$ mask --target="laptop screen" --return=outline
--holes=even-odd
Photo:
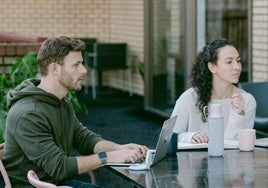
[[[164,122],[160,133],[156,147],[156,149],[154,159],[152,163],[153,166],[155,164],[165,157],[167,152],[172,135],[174,127],[176,122],[177,116],[175,116],[165,121]]]

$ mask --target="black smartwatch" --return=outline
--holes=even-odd
[[[107,156],[105,151],[102,151],[98,153],[98,157],[100,158],[101,162],[101,166],[104,166],[107,162]]]

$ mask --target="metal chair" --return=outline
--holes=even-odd
[[[4,154],[4,143],[1,143],[0,146],[0,170],[5,184],[5,188],[11,188],[11,184],[6,170],[2,162],[2,158]]]
[[[95,38],[78,38],[81,40],[84,42],[85,42],[86,46],[86,48],[82,53],[83,57],[86,67],[87,69],[88,67],[88,54],[94,53],[93,52],[93,47],[96,42],[97,44],[97,39]],[[84,92],[87,96],[88,92],[88,78],[86,74],[85,81],[85,88]]]
[[[238,83],[238,87],[244,90],[253,95],[256,101],[257,105],[256,113],[256,117],[254,123],[254,129],[256,129],[257,137],[260,138],[264,137],[268,137],[268,103],[267,96],[268,86],[268,82],[240,82],[242,83]]]
[[[51,183],[44,182],[40,180],[38,176],[34,170],[29,170],[27,174],[28,181],[32,184],[31,185],[35,186],[37,188],[72,188],[69,186],[57,186]],[[89,172],[90,178],[91,176],[91,183],[95,184],[95,177],[93,172],[91,172],[93,171]]]
[[[102,84],[102,71],[118,70],[120,69],[129,71],[128,72],[129,94],[132,95],[132,83],[131,78],[132,78],[130,66],[129,68],[128,63],[128,55],[127,44],[125,43],[94,43],[93,46],[93,53],[87,53],[87,57],[85,58],[85,62],[87,66],[91,68],[91,76],[92,92],[92,96],[94,100],[96,97],[96,80],[95,71],[98,71],[98,79],[99,83],[98,84],[100,88]]]
[[[37,188],[72,188],[69,186],[57,186],[53,184],[49,183],[39,180],[39,178],[36,173],[32,170],[29,170],[27,175],[28,181],[29,181],[31,185],[35,186]],[[11,183],[6,170],[2,162],[2,158],[4,155],[4,143],[1,143],[0,146],[0,170],[5,184],[5,188],[12,188]],[[96,182],[95,177],[93,172],[92,171],[90,172],[89,173],[91,180],[91,181],[94,185]]]
[[[29,170],[27,174],[28,181],[29,181],[31,185],[35,186],[37,188],[72,188],[69,186],[57,186],[51,183],[44,182],[39,180],[39,178],[36,173],[32,170]]]

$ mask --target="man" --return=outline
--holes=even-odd
[[[6,127],[5,148],[4,163],[10,178],[13,188],[20,187],[31,187],[27,179],[27,174],[28,170],[33,169],[42,181],[51,182],[59,185],[66,184],[75,187],[80,187],[72,183],[85,184],[85,182],[78,182],[70,178],[78,175],[83,174],[100,167],[107,162],[139,162],[144,160],[146,153],[147,147],[135,144],[130,144],[120,145],[110,141],[105,140],[99,135],[87,129],[77,120],[71,104],[66,97],[67,92],[71,90],[80,90],[86,73],[81,52],[85,49],[85,43],[78,39],[73,39],[66,37],[54,37],[46,40],[42,45],[39,51],[37,59],[38,66],[41,74],[41,80],[35,79],[30,79],[26,80],[14,90],[9,93],[8,98],[9,111],[7,119]],[[72,148],[76,149],[82,156],[72,156]],[[90,187],[87,182],[85,187]]]

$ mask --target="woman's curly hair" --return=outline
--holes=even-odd
[[[203,122],[206,122],[206,117],[208,115],[203,113],[203,108],[208,105],[211,99],[212,85],[212,74],[208,68],[208,63],[210,62],[214,64],[217,64],[218,56],[218,49],[227,46],[233,46],[233,44],[229,41],[228,40],[223,38],[218,38],[220,39],[215,39],[210,42],[205,46],[203,48],[201,52],[199,53],[194,62],[191,73],[191,82],[192,86],[195,90],[197,92],[198,98],[196,104],[196,105],[201,113]]]

